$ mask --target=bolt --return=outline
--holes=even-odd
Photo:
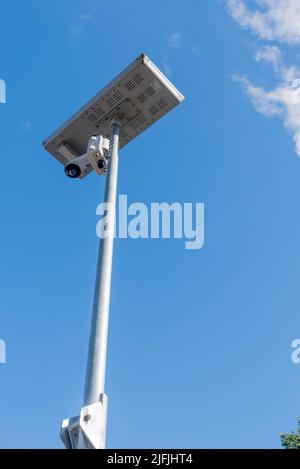
[[[83,419],[85,423],[86,421],[86,423],[91,419],[91,415],[90,414],[86,414]]]

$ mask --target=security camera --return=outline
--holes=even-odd
[[[109,139],[105,138],[101,135],[98,136],[92,136],[89,140],[86,154],[79,156],[77,152],[67,142],[63,142],[58,148],[58,152],[64,159],[68,161],[65,167],[65,174],[69,177],[74,179],[77,178],[84,178],[93,168],[98,175],[105,175],[107,171],[109,160],[109,151],[110,143]]]
[[[86,154],[75,158],[66,164],[64,171],[67,176],[74,179],[75,178],[83,178],[89,171],[90,166],[90,162]]]
[[[105,175],[107,171],[108,166],[109,146],[110,144],[109,139],[105,138],[101,135],[97,136],[92,136],[89,141],[87,151],[87,157],[91,165],[98,175]]]
[[[70,144],[66,142],[62,142],[58,148],[58,153],[63,159],[63,161],[68,161],[65,165],[65,173],[68,177],[73,178],[82,178],[86,176],[92,169],[90,162],[85,154],[81,156],[78,153]]]

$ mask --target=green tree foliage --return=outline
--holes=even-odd
[[[298,428],[296,433],[292,432],[293,433],[284,433],[280,434],[281,442],[282,446],[286,449],[300,449],[300,420],[298,417]]]

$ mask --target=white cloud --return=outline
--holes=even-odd
[[[250,29],[253,33],[257,35],[262,39],[270,41],[277,40],[291,45],[296,44],[300,44],[300,0],[254,0],[257,9],[251,9],[248,7],[249,3],[247,0],[227,0],[229,10],[232,16],[242,27]]]
[[[161,56],[161,61],[162,67],[164,74],[170,77],[172,74],[172,69],[168,58],[166,54],[163,53]]]
[[[256,111],[268,117],[282,116],[285,128],[293,135],[297,155],[300,156],[300,70],[296,65],[286,66],[284,62],[281,50],[275,45],[267,44],[257,49],[254,57],[257,62],[262,61],[273,65],[279,83],[273,89],[269,90],[256,86],[245,76],[234,76],[235,81],[240,82],[251,101]],[[257,10],[249,10],[247,0],[227,0],[231,15],[239,24],[267,41],[272,41],[276,40],[291,45],[300,44],[300,0],[252,0],[257,6]]]
[[[89,14],[80,14],[73,18],[72,20],[69,24],[68,29],[68,38],[71,45],[76,46],[84,34],[85,31],[87,27],[88,27],[93,23],[97,22],[97,20],[93,15]]]
[[[298,156],[300,156],[300,93],[300,71],[297,73],[295,68],[283,68],[282,78],[280,83],[273,89],[269,91],[257,86],[253,85],[247,77],[241,77],[235,76],[234,79],[240,82],[251,101],[256,111],[268,117],[278,116],[282,116],[283,118],[285,128],[293,135],[293,139],[295,143],[295,149]],[[295,77],[291,82],[288,78]]]
[[[21,129],[27,131],[31,131],[32,129],[32,121],[30,120],[26,120],[21,123]]]
[[[79,20],[84,21],[89,21],[93,20],[93,16],[90,14],[82,14],[78,15]]]
[[[266,116],[271,117],[282,114],[282,109],[277,102],[272,99],[271,93],[266,92],[263,88],[253,85],[249,79],[244,76],[237,76],[233,76],[234,80],[241,83],[245,91],[249,97],[256,111]]]
[[[257,50],[255,54],[255,60],[258,61],[263,61],[267,63],[271,63],[273,66],[276,72],[281,68],[282,64],[282,54],[280,50],[277,46],[271,46],[267,45],[262,47],[258,49]]]
[[[182,36],[180,32],[174,32],[165,37],[165,39],[167,46],[161,52],[161,58],[160,60],[163,72],[168,76],[170,77],[172,74],[172,66],[171,68],[169,57],[170,49],[174,49],[180,47],[182,44]]]
[[[181,44],[182,43],[181,34],[180,32],[177,32],[170,34],[167,39],[169,46],[173,48],[179,47]]]
[[[193,54],[197,57],[199,57],[201,53],[201,48],[199,44],[194,44],[191,49]]]

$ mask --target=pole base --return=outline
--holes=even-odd
[[[81,408],[79,416],[73,417],[62,421],[60,436],[63,443],[66,449],[105,449],[107,412],[107,402],[108,402],[106,394],[100,394],[100,401],[90,405]]]

